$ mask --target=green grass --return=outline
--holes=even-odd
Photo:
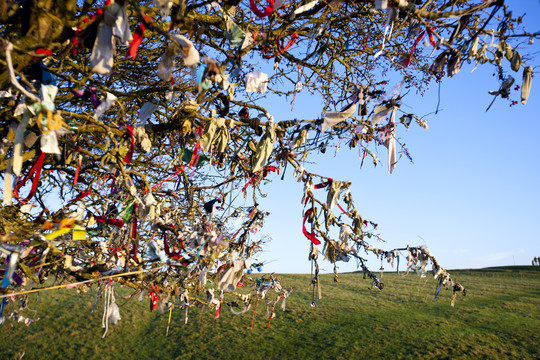
[[[432,301],[436,283],[432,278],[422,279],[413,274],[404,278],[393,273],[384,273],[384,291],[371,288],[369,280],[362,279],[362,274],[340,274],[340,284],[334,283],[332,274],[322,276],[323,298],[316,309],[311,307],[310,275],[281,275],[282,286],[294,286],[295,292],[288,298],[286,311],[276,308],[277,315],[266,330],[268,319],[263,302],[257,307],[254,328],[250,329],[253,311],[235,317],[224,305],[220,319],[214,319],[215,310],[190,308],[188,325],[184,324],[184,311],[174,308],[169,336],[165,336],[169,313],[150,312],[148,296],[142,303],[135,298],[128,301],[118,298],[122,319],[117,325],[111,325],[106,338],[102,339],[101,323],[103,300],[99,301],[94,313],[90,312],[97,294],[95,287],[84,295],[78,295],[75,289],[41,292],[37,305],[40,320],[29,327],[9,320],[0,326],[0,358],[18,358],[24,353],[23,359],[284,359],[346,359],[381,358],[494,359],[499,358],[540,359],[540,272],[538,267],[515,267],[452,271],[452,276],[468,288],[467,297],[459,296],[454,307],[450,306],[451,291],[442,289],[438,300]],[[29,309],[35,309],[37,296],[30,295]],[[117,286],[117,291],[123,295],[129,294],[131,290]],[[21,313],[32,318],[33,312],[27,309]],[[4,312],[15,309],[14,305],[9,305]]]

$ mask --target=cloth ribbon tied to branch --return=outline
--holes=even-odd
[[[269,120],[266,129],[265,133],[259,142],[256,148],[256,151],[253,157],[253,172],[260,171],[267,162],[270,157],[272,153],[273,148],[273,144],[276,140],[276,136],[275,127],[273,120]]]
[[[35,163],[27,174],[22,180],[18,182],[13,192],[14,197],[21,203],[27,203],[31,199],[32,199],[36,192],[39,184],[39,179],[42,169],[45,157],[45,153],[41,152]],[[32,186],[29,195],[24,199],[19,199],[19,191],[29,179],[33,174],[34,176],[32,182]]]
[[[350,103],[343,108],[342,108],[340,112],[327,112],[325,116],[321,131],[323,132],[341,122],[352,116],[356,111],[357,107],[356,105],[360,98],[360,96],[363,96],[363,89],[361,88],[354,93],[349,99]]]
[[[273,54],[263,54],[264,59],[270,59],[272,58],[283,54],[288,50],[295,44],[299,37],[298,33],[295,31],[290,35],[290,39],[284,47],[284,39],[283,39],[278,36],[276,36],[276,41],[277,51]]]
[[[431,28],[427,27],[425,32],[424,31],[418,35],[408,56],[404,59],[403,59],[398,63],[403,67],[407,67],[410,63],[414,54],[416,47],[425,35],[427,32],[429,39],[429,41],[432,46],[436,46],[436,43],[434,35],[434,30]]]
[[[307,210],[304,216],[302,230],[304,235],[315,245],[319,245],[322,243],[316,237],[316,235],[314,231],[310,232],[307,231],[305,225],[306,222],[313,212],[313,208],[312,208],[308,210]]]
[[[133,127],[129,124],[126,131],[124,135],[130,142],[130,146],[128,151],[123,160],[126,164],[127,164],[131,163],[133,155],[135,148],[135,140],[134,136]]]
[[[268,16],[273,13],[274,7],[274,0],[268,0],[268,4],[264,11],[260,11],[257,6],[257,5],[254,0],[250,0],[250,7],[254,14],[255,13],[259,18],[263,18]]]
[[[112,70],[114,63],[114,57],[116,50],[116,43],[117,39],[121,44],[129,44],[133,38],[129,28],[129,22],[126,7],[112,2],[105,10],[101,23],[99,24],[96,38],[90,60],[92,71],[104,75],[109,74]]]
[[[149,16],[145,15],[144,15],[142,20],[139,24],[135,32],[132,40],[129,47],[128,53],[127,55],[133,57],[131,58],[135,59],[137,54],[138,48],[140,45],[144,37],[144,33],[146,29],[146,26],[152,22],[153,20]]]

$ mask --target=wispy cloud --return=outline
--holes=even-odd
[[[507,265],[511,263],[513,254],[511,251],[503,251],[501,252],[497,252],[481,254],[479,257],[475,258],[477,265],[481,267],[485,267],[503,265]]]

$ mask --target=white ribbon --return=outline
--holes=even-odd
[[[322,126],[322,132],[326,131],[329,128],[337,124],[350,117],[355,113],[357,108],[356,103],[347,107],[340,112],[327,112]]]
[[[96,109],[93,116],[95,120],[98,120],[98,118],[111,108],[114,102],[117,98],[116,96],[110,93],[107,93],[105,98]]]

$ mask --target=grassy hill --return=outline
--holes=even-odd
[[[450,306],[451,291],[442,289],[437,300],[433,300],[436,283],[432,278],[422,279],[413,273],[405,278],[389,272],[383,275],[385,286],[383,292],[370,287],[370,282],[357,273],[340,275],[340,284],[333,283],[333,275],[322,275],[322,297],[317,308],[311,308],[310,275],[280,275],[283,287],[293,286],[295,290],[288,300],[286,312],[276,307],[277,318],[272,319],[269,329],[265,306],[261,302],[256,310],[254,328],[250,330],[253,311],[234,316],[224,305],[220,319],[214,319],[215,310],[190,308],[188,324],[184,324],[184,310],[173,309],[169,335],[165,337],[169,313],[150,312],[148,296],[140,303],[135,296],[130,300],[118,299],[122,320],[116,325],[111,325],[106,338],[102,339],[101,321],[103,310],[103,299],[98,300],[95,312],[91,312],[97,293],[96,287],[80,296],[75,289],[49,291],[30,295],[28,308],[20,313],[33,319],[35,309],[40,320],[29,326],[9,320],[0,326],[0,358],[42,359],[319,359],[476,358],[503,358],[540,359],[540,267],[515,267],[452,271],[452,275],[468,289],[467,297],[459,296],[454,307]],[[122,295],[129,295],[131,290],[117,286],[116,291]],[[4,309],[4,314],[17,308],[13,303]]]

